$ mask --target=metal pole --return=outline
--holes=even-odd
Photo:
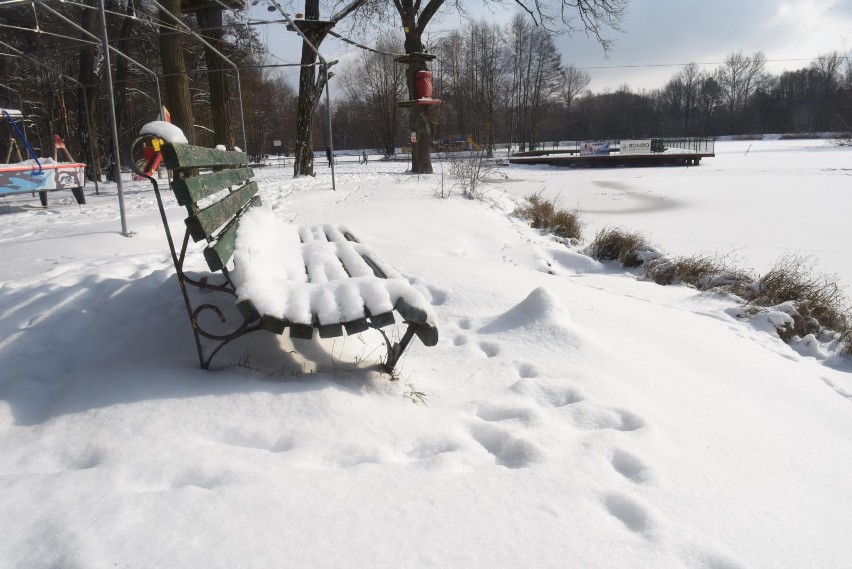
[[[332,126],[330,110],[330,86],[328,74],[328,66],[324,61],[323,68],[323,72],[325,76],[325,89],[327,105],[328,132],[329,134],[329,147],[331,150],[331,163],[332,185],[333,191],[336,191],[335,182],[335,171],[333,145]]]
[[[106,83],[108,99],[108,105],[114,150],[115,164],[115,177],[117,185],[121,223],[122,235],[127,237],[130,235],[128,231],[124,205],[123,188],[121,178],[119,139],[117,126],[112,79],[112,75],[108,42],[106,21],[104,4],[104,0],[98,0],[98,8],[100,15],[101,33],[101,37],[106,73]]]
[[[297,27],[293,21],[276,0],[269,0],[269,3],[275,7],[282,15],[288,23],[289,28],[295,30],[303,40],[304,43],[312,50],[323,65],[324,70],[326,77],[325,86],[327,98],[327,118],[329,126],[329,146],[332,156],[331,164],[332,174],[332,189],[336,191],[333,151],[333,142],[331,139],[331,121],[330,100],[328,97],[328,63],[318,50],[307,38],[301,30]]]
[[[243,148],[243,152],[248,152],[246,132],[242,94],[241,85],[241,80],[239,70],[240,69],[236,69],[236,78],[238,97],[240,112],[242,134],[244,147]]]

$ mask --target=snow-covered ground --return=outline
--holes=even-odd
[[[266,334],[249,335],[216,360],[213,373],[198,370],[194,344],[149,184],[126,182],[129,239],[121,236],[114,186],[78,208],[69,194],[53,193],[46,211],[30,196],[8,197],[0,207],[0,567],[638,567],[673,568],[850,567],[852,524],[852,364],[814,346],[787,346],[763,319],[743,320],[733,300],[679,286],[659,287],[615,266],[603,265],[531,229],[509,215],[522,196],[541,191],[582,212],[588,238],[608,224],[641,231],[670,253],[732,252],[759,273],[785,252],[813,253],[822,269],[851,284],[850,231],[852,152],[821,141],[718,142],[717,156],[698,167],[566,171],[539,167],[506,167],[480,201],[435,198],[442,176],[408,176],[405,163],[340,164],[335,193],[324,165],[316,178],[292,179],[289,167],[257,170],[264,202],[279,218],[301,224],[344,223],[400,270],[434,304],[442,340],[432,349],[415,343],[401,364],[398,382],[374,371],[382,343],[375,331],[337,341],[295,341]],[[168,214],[179,228],[182,211],[172,204]],[[189,268],[202,271],[204,261],[195,253]]]

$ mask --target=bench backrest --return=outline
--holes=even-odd
[[[246,208],[261,204],[257,184],[251,180],[254,174],[248,164],[247,155],[242,152],[217,150],[183,144],[167,144],[162,147],[164,164],[173,174],[172,189],[179,204],[186,207],[189,215],[185,221],[189,234],[195,242],[206,240],[208,244],[204,251],[204,256],[211,271],[218,271],[225,267],[233,254],[239,217]]]

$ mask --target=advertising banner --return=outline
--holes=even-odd
[[[609,155],[610,151],[610,144],[607,142],[586,142],[581,144],[580,149],[580,156],[594,156]]]
[[[641,139],[637,140],[620,140],[620,154],[651,154],[651,139]]]

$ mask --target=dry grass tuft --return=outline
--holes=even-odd
[[[598,232],[594,240],[589,247],[589,252],[592,257],[600,261],[617,261],[626,268],[638,267],[647,261],[661,257],[659,253],[641,233],[629,232],[619,228],[607,228]]]
[[[664,285],[684,283],[702,291],[721,288],[740,295],[743,289],[754,280],[752,275],[734,266],[727,257],[703,255],[687,257],[679,257],[674,259],[662,258],[656,259],[648,263],[646,277],[658,284]]]
[[[517,208],[513,214],[522,219],[529,221],[531,227],[548,231],[561,238],[581,240],[582,225],[576,212],[571,212],[559,208],[554,202],[544,199],[540,193],[529,195],[525,197],[527,203]]]
[[[814,263],[810,258],[799,255],[791,255],[780,258],[767,273],[750,287],[744,296],[749,306],[771,307],[792,302],[795,308],[792,315],[794,322],[792,333],[801,337],[810,333],[817,334],[824,328],[841,332],[846,338],[846,350],[850,347],[849,329],[851,324],[849,303],[837,281],[836,277],[814,272]]]

